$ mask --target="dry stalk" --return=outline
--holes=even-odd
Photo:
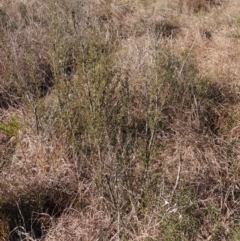
[[[183,164],[182,154],[180,154],[178,165],[178,171],[174,187],[173,188],[170,200],[170,204],[171,203],[174,196],[174,195],[179,183],[181,171],[182,169],[182,162]]]

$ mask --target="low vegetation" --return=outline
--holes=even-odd
[[[215,0],[165,0],[159,1],[93,0],[17,1],[5,0],[0,3],[0,172],[0,240],[18,241],[28,240],[55,241],[98,240],[153,240],[173,241],[194,240],[240,240],[240,163],[240,139],[239,50],[240,4],[238,0],[227,1]]]

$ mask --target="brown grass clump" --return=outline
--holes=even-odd
[[[43,234],[44,228],[40,222],[45,219],[59,216],[61,213],[72,200],[73,196],[77,195],[78,191],[78,186],[73,164],[67,161],[67,150],[55,140],[49,140],[35,136],[30,136],[28,131],[26,134],[20,133],[13,137],[16,144],[13,150],[14,152],[5,165],[2,167],[1,174],[3,178],[1,182],[1,214],[4,218],[3,221],[8,219],[9,240],[14,240],[21,237],[22,238],[26,235],[30,234],[37,238]]]
[[[0,167],[0,240],[18,241],[23,240],[103,240],[239,240],[239,210],[240,204],[239,177],[239,70],[238,66],[239,54],[239,2],[197,0],[193,1],[140,1],[91,1],[59,0],[53,1],[5,1],[0,3]]]
[[[217,7],[221,6],[221,5],[223,1],[219,0],[192,0],[194,1],[188,0],[181,0],[180,3],[181,6],[186,5],[189,11],[194,12],[192,13],[197,13],[201,11],[208,11],[212,10],[209,8],[213,7]]]

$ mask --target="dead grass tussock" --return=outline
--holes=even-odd
[[[32,136],[21,136],[21,141],[19,141],[15,149],[15,153],[9,167],[2,171],[5,180],[4,184],[3,192],[7,191],[11,197],[13,192],[19,195],[24,195],[26,191],[29,192],[33,191],[36,192],[41,188],[54,188],[54,186],[62,185],[66,185],[70,191],[72,185],[77,181],[73,169],[72,164],[67,161],[67,150],[63,148],[62,143],[60,144],[56,141],[44,139]],[[7,199],[6,195],[3,196]]]
[[[56,223],[53,224],[47,235],[44,239],[45,241],[52,240],[74,240],[78,239],[83,240],[89,240],[89,236],[93,239],[106,240],[117,240],[124,233],[128,240],[132,240],[136,241],[151,237],[153,239],[157,238],[158,228],[158,221],[153,217],[146,217],[146,219],[141,221],[136,218],[131,219],[131,221],[125,220],[128,224],[123,228],[122,226],[119,230],[119,225],[117,220],[114,221],[111,216],[107,211],[103,212],[96,209],[96,205],[85,209],[83,211],[69,210],[58,219]],[[98,203],[101,203],[100,199]]]
[[[47,235],[44,240],[48,241],[49,240],[75,240],[80,238],[82,240],[89,240],[89,237],[93,238],[104,237],[108,237],[109,230],[111,225],[111,220],[106,213],[100,212],[94,208],[88,208],[83,211],[76,211],[72,210],[66,211],[66,214],[63,214],[57,221],[49,231]]]
[[[8,220],[8,224],[7,228],[9,233],[9,239],[14,240],[17,236],[19,226],[23,221],[23,232],[28,236],[30,232],[35,233],[30,236],[41,237],[51,225],[51,219],[56,216],[59,216],[62,211],[78,196],[78,191],[81,185],[78,182],[77,177],[73,163],[68,160],[68,150],[64,147],[63,143],[58,140],[49,139],[22,132],[15,137],[17,141],[13,148],[14,152],[10,157],[8,161],[3,167],[1,171],[2,178],[1,185],[1,200],[2,204],[1,213],[3,220]],[[19,218],[13,219],[13,216],[17,213],[21,214]]]
[[[187,132],[185,127],[185,134],[181,133],[181,137],[175,136],[174,138],[178,143],[174,142],[173,140],[166,146],[166,150],[162,152],[164,160],[165,179],[163,179],[165,184],[169,181],[174,182],[174,181],[178,175],[179,159],[179,151],[183,153],[182,158],[183,160],[181,168],[180,180],[178,184],[178,189],[175,198],[178,196],[178,190],[183,196],[185,192],[190,192],[187,196],[191,201],[194,208],[193,210],[189,207],[188,212],[190,212],[193,219],[191,224],[195,223],[194,218],[197,218],[197,222],[201,222],[198,232],[200,236],[204,237],[205,235],[210,236],[214,229],[214,226],[221,220],[222,225],[225,227],[230,227],[229,218],[238,215],[238,211],[234,208],[234,203],[236,204],[239,193],[235,184],[236,176],[233,178],[230,166],[231,161],[226,163],[226,156],[235,163],[230,154],[227,145],[223,150],[223,146],[219,146],[198,134],[193,132]],[[167,204],[169,212],[169,218],[173,215],[171,210],[175,210],[177,216],[182,216],[186,215],[185,211],[179,205],[180,200],[175,199],[177,204],[174,206]],[[191,199],[191,190],[197,195],[198,199]],[[165,203],[169,200],[169,196],[165,194]],[[187,201],[185,205],[190,205]],[[201,218],[203,214],[206,218]],[[228,194],[232,191],[232,195]],[[221,217],[218,213],[222,213]]]

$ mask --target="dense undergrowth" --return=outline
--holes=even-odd
[[[240,232],[239,145],[239,55],[239,13],[240,5],[237,0],[229,1],[189,0],[159,1],[64,0],[50,1],[7,1],[0,3],[0,149],[1,153],[0,174],[0,240],[65,240],[182,240],[240,240]]]

